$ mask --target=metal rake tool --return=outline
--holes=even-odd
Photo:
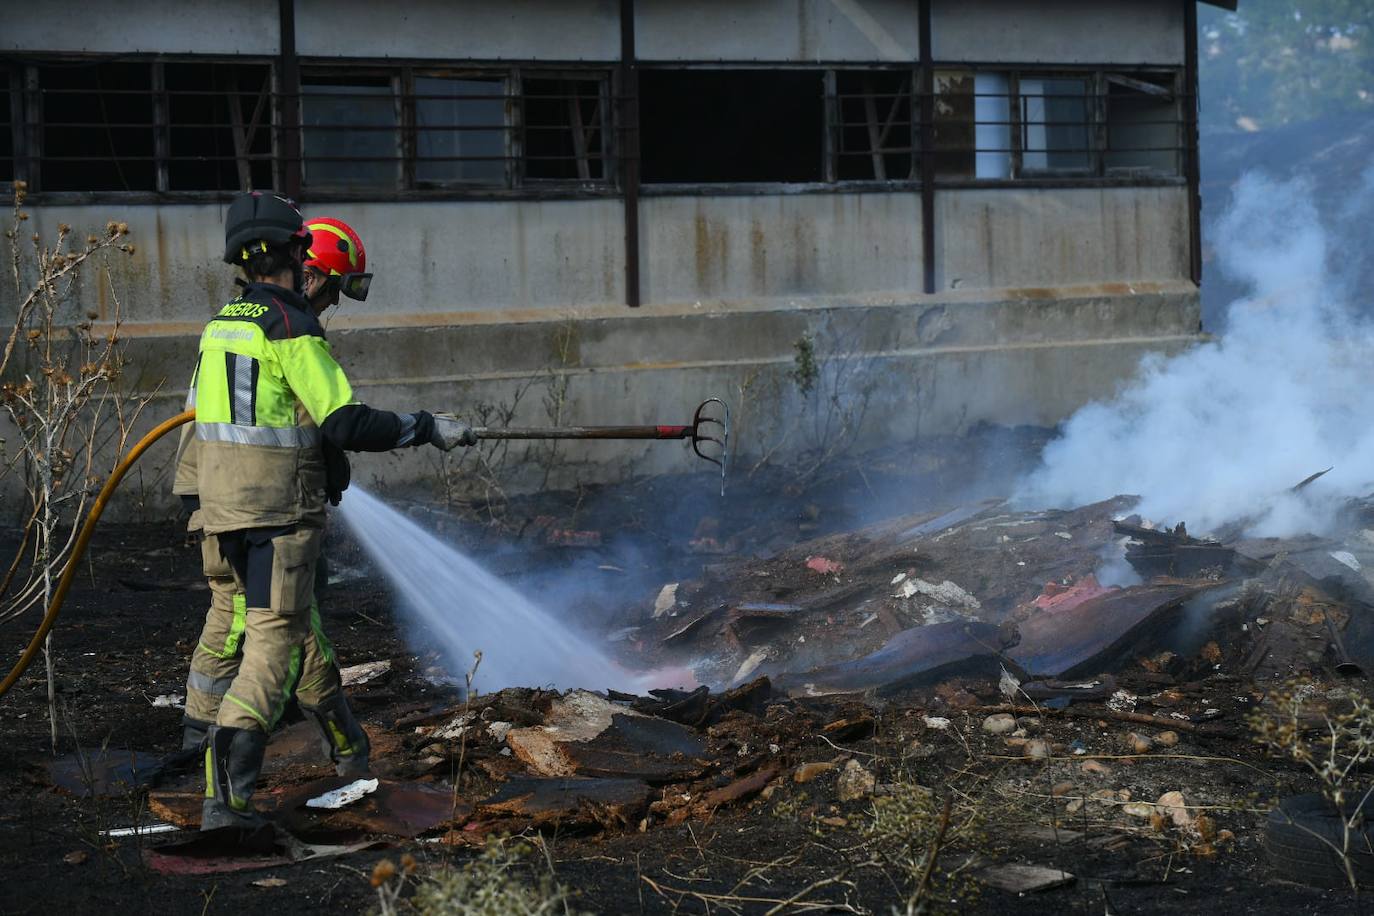
[[[474,427],[473,431],[479,440],[523,439],[650,440],[690,440],[695,455],[721,467],[721,491],[723,496],[728,459],[729,417],[728,406],[722,399],[712,397],[702,402],[697,408],[689,425],[575,426],[563,427]],[[719,446],[719,457],[713,456],[714,446]]]

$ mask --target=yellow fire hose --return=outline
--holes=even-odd
[[[139,441],[123,458],[102,487],[83,524],[45,615],[35,635],[17,663],[0,685],[0,697],[6,693],[34,660],[54,623],[76,573],[79,564],[107,502],[129,469],[148,448],[164,435],[195,418],[195,410],[188,410],[159,424]]]

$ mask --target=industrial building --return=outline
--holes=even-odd
[[[1196,3],[1186,0],[730,0],[394,0],[199,0],[75,3],[11,5],[0,41],[0,179],[24,179],[36,231],[127,221],[138,251],[80,289],[82,307],[108,317],[112,289],[119,297],[138,387],[159,390],[150,420],[179,408],[203,321],[233,295],[232,271],[221,262],[223,209],[236,190],[274,188],[298,199],[307,215],[338,215],[361,230],[376,279],[366,306],[348,302],[326,325],[364,400],[379,407],[472,410],[513,404],[516,422],[684,422],[700,399],[717,394],[736,407],[740,456],[758,455],[787,435],[808,444],[799,422],[809,400],[863,401],[837,432],[866,444],[962,430],[975,422],[1053,424],[1087,401],[1108,395],[1146,353],[1177,353],[1200,334]],[[676,448],[604,445],[569,451],[553,482],[693,468]],[[357,476],[422,482],[436,470],[421,456],[368,458]],[[821,395],[796,384],[800,348],[816,358]]]

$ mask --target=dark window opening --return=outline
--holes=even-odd
[[[151,69],[148,63],[101,63],[37,68],[41,98],[41,190],[52,191],[156,191],[155,138]]]
[[[1107,140],[1103,164],[1110,174],[1178,174],[1181,143],[1181,127],[1173,74],[1147,74],[1129,75],[1108,73],[1106,77],[1106,118]]]
[[[272,188],[272,107],[270,66],[262,65],[167,63],[164,67],[164,84],[166,89],[168,134],[167,186],[171,190],[248,190]]]
[[[909,71],[836,71],[836,151],[835,176],[841,180],[883,180],[914,178],[915,124],[912,107],[912,75]]]
[[[392,78],[386,75],[334,77],[307,75],[302,82],[303,183],[312,187],[390,189],[399,186],[401,161],[399,105]]]
[[[640,73],[640,150],[643,182],[819,182],[825,179],[823,156],[825,128],[824,75],[816,70],[647,70]]]
[[[449,77],[417,75],[414,80],[416,139],[415,181],[418,187],[440,187],[456,184],[467,184],[504,186],[507,182],[507,124],[508,90],[505,78]]]
[[[1090,144],[1092,119],[1090,85],[1088,78],[1050,77],[1022,74],[1020,80],[1022,166],[1023,172],[1081,172],[1093,168],[1093,153]]]
[[[525,177],[530,180],[603,181],[606,177],[606,156],[608,105],[605,95],[606,83],[603,78],[544,78],[525,75],[522,81]]]
[[[16,127],[15,114],[10,95],[20,80],[19,74],[12,70],[0,70],[0,106],[0,181],[8,182],[13,180],[16,174],[14,158],[14,134]]]

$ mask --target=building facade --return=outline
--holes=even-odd
[[[798,354],[808,349],[831,401],[864,401],[841,425],[845,435],[879,443],[980,422],[1052,424],[1128,377],[1142,353],[1179,351],[1198,336],[1200,257],[1196,132],[1196,9],[1190,0],[768,0],[395,0],[204,0],[77,3],[57,15],[37,4],[10,12],[0,43],[0,179],[25,179],[37,230],[128,221],[137,253],[79,290],[82,307],[108,318],[111,290],[119,296],[138,387],[161,387],[150,420],[177,409],[204,320],[233,294],[231,271],[220,262],[223,209],[236,190],[271,187],[297,198],[307,215],[341,216],[362,232],[375,280],[366,306],[348,302],[327,326],[364,399],[378,406],[514,413],[514,422],[677,422],[709,394],[737,406],[741,454],[758,454],[790,434],[813,391],[797,390]],[[677,449],[599,446],[566,453],[581,479],[691,468]],[[435,469],[416,457],[376,459],[362,474],[423,481]]]

